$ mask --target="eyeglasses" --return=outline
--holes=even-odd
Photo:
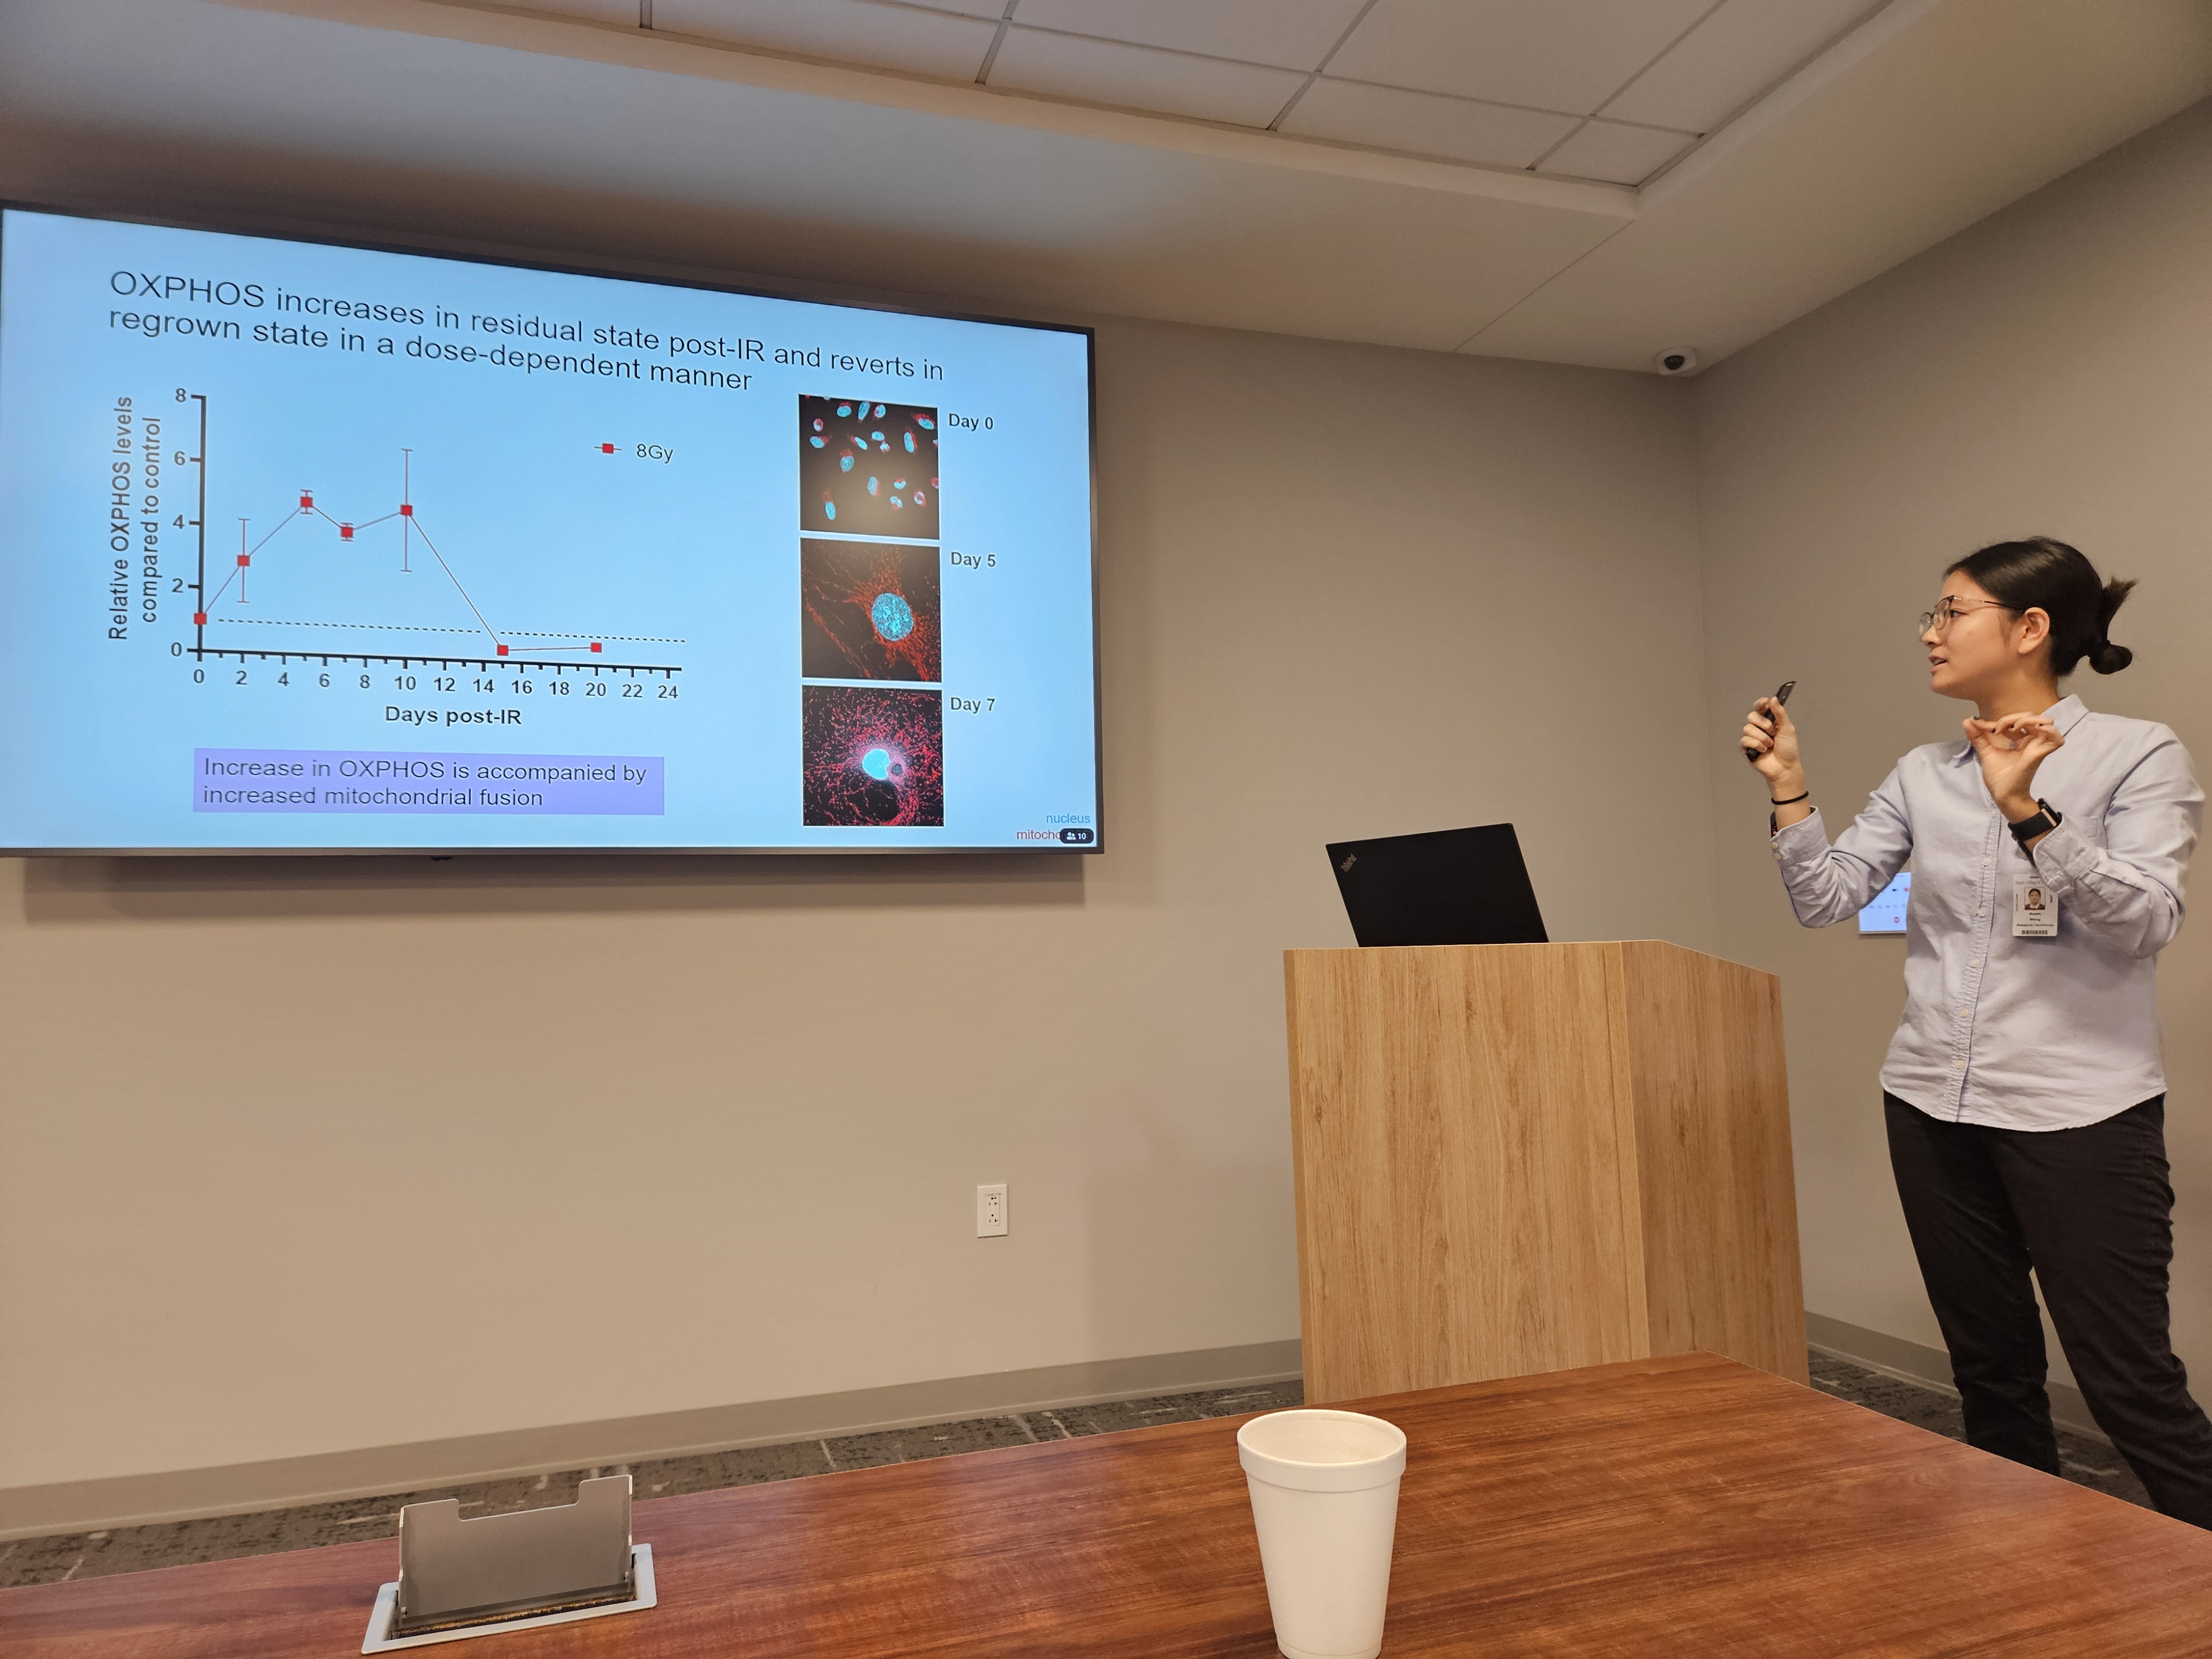
[[[1942,633],[1962,615],[1974,609],[1989,608],[2017,609],[1994,600],[1988,600],[1961,605],[1947,598],[1940,602],[1933,610],[1922,613],[1919,618],[1919,632],[1923,635],[1930,632]]]

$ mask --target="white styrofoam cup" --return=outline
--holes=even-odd
[[[1287,1659],[1373,1659],[1381,1650],[1400,1484],[1406,1462],[1407,1437],[1395,1425],[1373,1416],[1324,1409],[1295,1409],[1256,1416],[1237,1431],[1240,1461],[1246,1473],[1277,1644]]]

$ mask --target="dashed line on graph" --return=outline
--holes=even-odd
[[[482,629],[405,624],[369,624],[280,620],[258,617],[226,617],[222,619],[222,625],[235,624],[348,629],[376,631],[409,631],[477,635]],[[594,638],[627,642],[688,643],[684,638],[654,636],[630,636],[542,630],[507,630],[516,638],[562,638],[587,640]]]

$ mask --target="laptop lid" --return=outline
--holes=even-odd
[[[1512,823],[1497,824],[1329,844],[1327,849],[1356,939],[1361,947],[1549,942]]]

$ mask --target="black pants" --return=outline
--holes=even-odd
[[[2094,1125],[2033,1133],[1942,1121],[1887,1094],[1884,1098],[1892,1163],[1916,1254],[1951,1358],[1971,1445],[2056,1474],[2059,1463],[2045,1387],[2047,1360],[2030,1267],[2094,1418],[2138,1474],[2160,1512],[2212,1528],[2212,1424],[2190,1395],[2185,1367],[2171,1349],[2168,1304],[2172,1195],[2164,1145],[2162,1094]]]

